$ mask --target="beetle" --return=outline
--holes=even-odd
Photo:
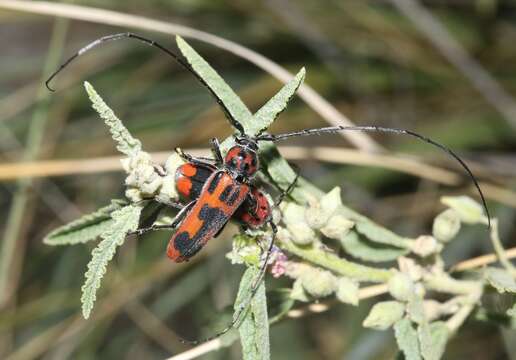
[[[201,193],[203,185],[205,184],[209,177],[218,168],[214,165],[202,164],[196,164],[188,162],[178,167],[176,171],[175,178],[176,187],[182,198],[188,201],[198,198]],[[240,207],[238,208],[233,217],[237,221],[243,226],[253,229],[257,229],[266,223],[270,216],[271,212],[271,207],[263,191],[251,185],[250,192],[250,197],[246,198]]]
[[[262,191],[253,185],[253,178],[260,169],[258,151],[260,142],[276,142],[299,136],[307,136],[348,131],[379,132],[410,136],[439,148],[451,156],[461,165],[473,182],[479,194],[488,219],[488,228],[491,220],[483,193],[474,175],[464,161],[449,148],[429,138],[409,130],[374,126],[335,126],[311,129],[276,135],[264,133],[266,129],[262,129],[254,136],[247,135],[242,125],[234,117],[224,103],[206,81],[200,77],[190,65],[172,51],[152,40],[130,33],[122,33],[102,37],[85,46],[60,66],[46,81],[46,86],[51,90],[49,84],[52,79],[78,56],[105,42],[123,39],[134,39],[157,48],[173,58],[181,65],[190,72],[209,90],[221,107],[232,126],[238,131],[234,138],[235,143],[223,157],[217,139],[212,139],[212,149],[216,159],[198,158],[179,152],[186,162],[176,173],[176,185],[179,193],[190,201],[185,205],[177,205],[181,209],[172,224],[136,230],[138,234],[160,228],[177,228],[168,243],[167,254],[175,262],[183,262],[195,255],[209,240],[217,235],[231,218],[235,218],[245,225],[255,228],[268,224],[272,229],[272,235],[258,276],[252,284],[250,297],[247,304],[241,306],[229,326],[214,336],[200,341],[186,341],[194,344],[210,340],[227,332],[237,324],[258,288],[265,271],[275,238],[276,226],[271,218],[271,207]],[[295,180],[286,191],[290,191],[295,184]]]

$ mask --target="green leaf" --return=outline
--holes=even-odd
[[[491,311],[481,307],[479,307],[474,314],[474,320],[484,322],[497,326],[503,326],[512,330],[516,330],[516,310],[514,307],[510,309],[506,312],[501,313],[498,311]]]
[[[485,222],[488,220],[484,214],[484,210],[482,206],[474,200],[467,196],[463,196],[451,197],[445,196],[441,198],[441,202],[457,212],[462,222],[470,224]]]
[[[282,89],[275,95],[254,114],[255,119],[246,129],[247,133],[255,135],[267,129],[272,123],[287,106],[289,102],[305,78],[305,70],[303,67],[290,82],[284,85]]]
[[[142,209],[140,206],[128,205],[112,213],[112,217],[113,221],[112,225],[101,234],[102,240],[92,252],[92,258],[88,265],[88,269],[85,275],[86,280],[82,288],[82,297],[81,297],[83,316],[87,319],[90,314],[96,299],[96,292],[100,285],[101,280],[105,273],[108,262],[113,258],[116,248],[124,242],[127,233],[137,229],[140,215]]]
[[[406,308],[408,316],[414,323],[421,324],[427,321],[425,315],[423,298],[417,295],[411,297],[407,304]]]
[[[267,313],[267,303],[263,279],[247,310],[244,318],[240,324],[239,330],[242,347],[243,360],[266,360],[270,359],[269,330],[269,325]],[[252,289],[251,288],[260,270],[256,267],[250,267],[245,272],[241,281],[236,301],[234,307],[236,315],[243,306],[247,306]]]
[[[342,205],[341,209],[342,213],[350,220],[355,221],[355,230],[371,241],[374,242],[404,249],[410,249],[411,243],[411,239],[404,238],[387,229],[376,224],[364,216]]]
[[[109,128],[112,137],[117,143],[117,150],[118,150],[128,156],[134,156],[137,152],[141,151],[141,142],[133,137],[125,127],[119,118],[114,113],[98,94],[90,83],[84,82],[85,88],[89,96],[94,108],[99,114]]]
[[[359,302],[359,288],[357,282],[345,277],[341,277],[338,281],[338,286],[336,292],[336,296],[338,300],[344,303],[350,304],[354,306],[357,306]]]
[[[358,234],[353,230],[341,239],[341,244],[347,253],[356,258],[373,262],[385,262],[394,260],[400,256],[407,254],[410,250],[376,243],[368,240]]]
[[[397,322],[403,317],[405,306],[403,303],[396,301],[384,301],[378,303],[374,305],[369,314],[363,322],[363,326],[379,330],[385,330]]]
[[[206,84],[216,97],[218,97],[228,111],[230,116],[226,115],[231,122],[231,117],[232,117],[243,126],[247,134],[252,136],[254,133],[248,132],[248,128],[252,122],[253,118],[252,114],[240,98],[222,78],[184,39],[179,36],[176,36],[176,40],[178,47],[190,64],[194,70]]]
[[[418,335],[417,331],[413,328],[409,319],[407,318],[403,318],[397,322],[394,326],[395,335],[398,346],[405,356],[405,360],[421,360],[420,352],[419,348]]]
[[[485,270],[484,274],[488,283],[492,286],[500,293],[508,292],[512,293],[516,293],[516,282],[509,272],[503,269],[490,267]]]
[[[456,236],[459,231],[461,227],[461,222],[459,213],[453,209],[447,209],[440,213],[434,220],[432,230],[432,234],[439,242],[446,243],[452,240]]]
[[[94,212],[86,215],[70,223],[56,229],[49,233],[43,240],[44,243],[48,245],[69,245],[81,243],[96,239],[102,233],[112,225],[113,221],[110,215],[113,211],[120,209],[120,208],[127,203],[123,200],[112,200],[111,204],[105,207],[101,208]]]
[[[440,360],[444,352],[449,335],[449,330],[444,322],[439,321],[429,324],[425,322],[418,327],[418,333],[422,356],[426,360]]]

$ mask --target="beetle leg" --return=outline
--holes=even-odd
[[[177,147],[176,146],[175,150],[178,155],[186,162],[190,162],[191,163],[205,165],[214,167],[213,166],[213,162],[216,162],[216,159],[214,159],[206,157],[195,157],[189,154],[184,152],[181,148]]]
[[[175,229],[179,225],[186,215],[189,210],[196,204],[196,200],[189,203],[183,207],[181,209],[176,216],[171,224],[158,225],[154,225],[147,227],[138,229],[132,232],[128,233],[128,235],[136,234],[138,236],[151,231],[161,230],[165,230],[169,229],[170,230]]]
[[[213,138],[210,140],[212,147],[212,151],[215,156],[215,159],[217,163],[218,161],[218,165],[222,165],[224,162],[223,157],[220,150],[220,146],[219,142],[217,138]]]
[[[255,198],[249,193],[246,200],[250,205],[248,209],[247,210],[250,215],[257,220],[259,220],[259,218],[257,214],[256,215],[256,210],[257,202]]]

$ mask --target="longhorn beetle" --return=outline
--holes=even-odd
[[[447,147],[429,138],[409,130],[372,126],[335,126],[311,129],[276,135],[264,133],[266,129],[262,129],[254,136],[246,135],[243,126],[232,116],[231,112],[206,81],[199,76],[189,64],[173,52],[156,42],[133,33],[121,33],[101,37],[82,48],[59,67],[46,82],[48,89],[52,91],[49,84],[53,78],[76,58],[95,47],[106,42],[129,38],[134,39],[157,48],[173,58],[209,90],[223,110],[230,123],[238,132],[234,137],[235,144],[223,157],[217,139],[212,139],[212,149],[216,159],[196,158],[178,151],[187,163],[178,168],[176,174],[176,186],[180,194],[191,201],[185,205],[172,204],[181,209],[171,225],[152,226],[148,228],[136,230],[138,234],[161,228],[178,228],[168,243],[167,255],[176,262],[186,261],[197,253],[211,238],[216,236],[231,218],[235,218],[245,225],[255,228],[269,223],[273,233],[270,239],[263,262],[257,277],[253,282],[247,302],[239,308],[229,326],[212,337],[199,341],[185,341],[194,344],[210,340],[224,334],[239,323],[255,293],[265,273],[267,264],[275,239],[276,227],[271,218],[271,207],[262,191],[253,185],[253,178],[259,169],[258,144],[263,141],[275,142],[298,136],[306,136],[345,131],[380,132],[411,136],[437,147],[450,155],[461,165],[473,182],[479,194],[488,219],[488,228],[491,221],[485,198],[475,177],[462,159]],[[278,202],[295,186],[295,180],[281,196]]]

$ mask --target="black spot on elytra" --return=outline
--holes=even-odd
[[[238,198],[239,196],[239,191],[234,191],[229,199],[228,198],[227,204],[230,206],[234,204]]]
[[[224,173],[220,172],[216,174],[209,184],[208,189],[207,189],[210,194],[214,192],[214,191],[218,185],[223,174]]]
[[[178,250],[182,257],[183,256],[184,256],[186,252],[188,252],[192,242],[187,232],[182,232],[178,234],[177,234],[174,241],[174,246],[176,250]]]
[[[225,203],[227,199],[231,193],[233,189],[233,185],[228,185],[219,196],[219,200]]]
[[[174,240],[174,246],[185,260],[193,256],[202,249],[206,242],[226,224],[229,219],[220,209],[210,207],[206,204],[204,204],[199,213],[198,219],[202,220],[202,225],[194,235],[190,239],[188,232],[179,233]]]
[[[222,221],[225,223],[228,219],[224,212],[218,208],[214,207],[210,207],[208,204],[204,204],[199,213],[199,219],[203,221],[203,225],[201,229],[205,227],[205,225],[210,225],[206,223],[214,224],[218,224]],[[198,232],[196,235],[200,234]]]
[[[197,172],[195,174],[192,178],[192,186],[191,191],[192,193],[190,197],[193,199],[195,199],[199,197],[202,190],[202,188],[209,176],[213,173],[213,169],[212,169],[205,167],[198,166],[197,168]]]

